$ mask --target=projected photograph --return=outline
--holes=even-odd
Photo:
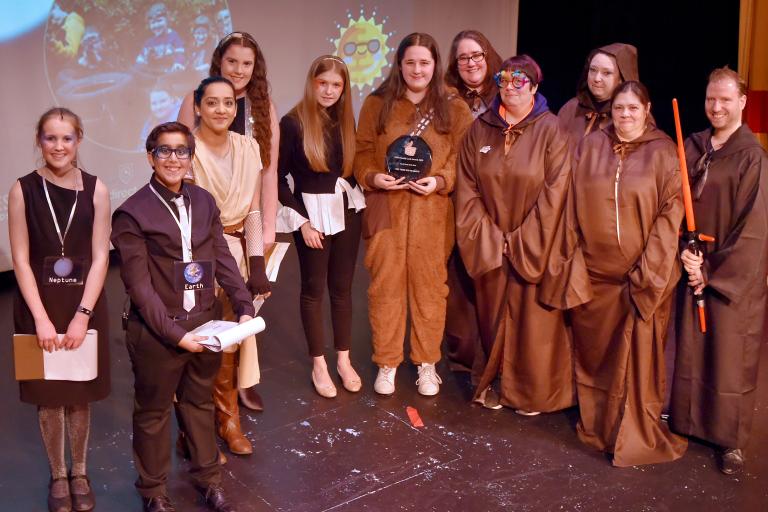
[[[107,148],[125,152],[143,151],[144,141],[150,130],[157,124],[176,119],[181,100],[207,74],[210,57],[219,39],[233,30],[231,15],[227,0],[112,0],[108,2],[97,0],[57,0],[52,4],[45,30],[45,66],[49,87],[57,103],[68,107],[79,113],[89,130],[87,136],[95,143]]]

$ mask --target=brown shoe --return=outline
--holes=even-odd
[[[725,448],[719,454],[719,466],[721,472],[727,475],[736,475],[742,472],[745,462],[743,453],[741,449],[729,449]]]
[[[52,479],[49,484],[49,492],[47,500],[49,512],[71,512],[72,508],[72,502],[70,493],[69,482],[67,476],[62,478]]]
[[[238,389],[238,395],[241,405],[255,412],[264,412],[264,406],[262,398],[255,388],[255,386],[250,386],[252,387]]]
[[[216,409],[216,419],[218,427],[218,434],[226,443],[231,452],[238,455],[247,455],[253,452],[252,444],[242,433],[239,416],[238,393],[235,384],[235,353],[223,353],[222,363],[214,383],[214,392],[213,396]]]
[[[78,512],[84,512],[93,510],[95,506],[95,497],[91,487],[89,479],[84,475],[78,475],[70,478],[69,484],[72,503],[72,510]]]
[[[235,508],[229,504],[223,489],[221,485],[217,484],[212,484],[204,488],[197,488],[209,510],[216,512],[235,512]]]
[[[173,505],[168,497],[163,495],[164,496],[160,496],[149,498],[142,498],[143,510],[145,512],[176,512],[176,509]]]

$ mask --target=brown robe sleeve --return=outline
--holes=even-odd
[[[376,127],[381,106],[381,99],[370,94],[364,102],[360,112],[356,138],[356,152],[354,164],[354,174],[358,183],[364,190],[369,191],[375,190],[370,181],[376,173],[383,172],[383,161],[377,165],[375,161],[376,145],[377,138]]]
[[[684,212],[681,193],[681,181],[674,157],[670,151],[669,168],[665,173],[659,203],[659,209],[645,245],[642,255],[629,273],[630,289],[630,296],[642,319],[649,320],[662,300],[674,277],[673,273],[679,271],[677,253],[679,230]]]
[[[568,149],[567,137],[559,130],[557,119],[552,115],[538,121],[551,123],[547,130],[541,133],[542,140],[537,141],[537,144],[545,145],[544,172],[545,182],[535,203],[519,227],[504,235],[508,248],[507,258],[522,278],[531,283],[537,283],[541,281],[549,258],[550,252],[561,217],[570,181],[570,153]]]
[[[483,202],[475,166],[474,156],[477,152],[482,128],[481,122],[477,122],[469,129],[463,142],[458,157],[456,191],[456,236],[463,262],[470,276],[475,278],[502,266],[503,233],[490,216]]]
[[[768,172],[768,159],[762,154],[752,153],[751,160],[745,170],[739,183],[733,208],[735,223],[727,238],[720,244],[719,250],[706,253],[704,268],[707,285],[723,295],[730,301],[737,302],[747,294],[747,290],[753,286],[762,286],[762,276],[758,275],[761,266],[755,264],[762,256],[765,249],[765,239],[768,232],[768,218],[766,212],[766,184],[761,182]]]
[[[576,213],[574,189],[577,178],[578,158],[578,153],[574,158],[572,181],[568,189],[567,197],[562,220],[559,224],[546,269],[538,290],[538,298],[540,302],[556,309],[566,310],[588,302],[592,299],[593,293],[582,249],[582,237]]]

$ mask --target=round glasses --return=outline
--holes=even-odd
[[[522,89],[527,84],[531,82],[525,73],[519,70],[511,72],[509,71],[503,71],[497,72],[494,76],[494,80],[498,87],[504,89],[510,84],[516,89]]]
[[[166,159],[170,158],[172,154],[176,155],[177,159],[182,160],[190,159],[191,153],[190,147],[182,146],[176,148],[172,148],[168,146],[163,145],[156,148],[152,152],[154,156],[160,159]]]
[[[469,55],[464,55],[456,57],[457,63],[461,66],[468,66],[470,61],[477,63],[483,61],[485,58],[486,52],[476,52]]]
[[[343,49],[346,56],[351,56],[358,52],[359,49],[363,49],[365,51],[359,53],[362,55],[367,52],[372,54],[378,52],[380,48],[381,44],[378,39],[372,39],[367,42],[361,42],[357,43],[353,42],[349,42],[344,45]]]

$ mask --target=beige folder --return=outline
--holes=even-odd
[[[98,371],[97,331],[92,329],[87,331],[83,344],[77,350],[56,350],[50,353],[45,351],[39,347],[36,335],[32,334],[14,334],[13,338],[15,370],[16,380],[53,380],[86,381],[96,379]],[[64,334],[58,334],[60,340]]]

